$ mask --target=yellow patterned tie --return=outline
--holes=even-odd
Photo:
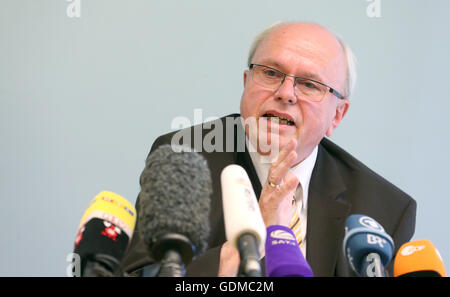
[[[302,235],[301,224],[299,214],[299,207],[297,202],[296,201],[296,196],[298,197],[300,201],[302,200],[302,196],[303,194],[301,185],[299,184],[298,188],[297,189],[296,194],[294,194],[293,201],[294,207],[294,211],[289,227],[293,232],[294,233],[298,243],[301,248],[303,242]]]

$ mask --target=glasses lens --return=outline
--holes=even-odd
[[[285,74],[275,69],[269,67],[258,65],[253,65],[252,68],[253,74],[252,72],[253,81],[261,86],[275,90],[279,88],[285,77]],[[302,97],[307,100],[314,101],[321,101],[327,91],[327,87],[313,81],[306,79],[297,77],[295,83],[295,87],[297,95]]]
[[[253,68],[253,78],[255,82],[256,83],[269,88],[278,88],[280,85],[284,77],[284,74],[274,69],[262,66],[254,65]]]
[[[297,78],[296,81],[296,89],[299,93],[299,95],[305,96],[307,100],[308,99],[312,101],[321,101],[325,94],[327,90],[328,89],[324,86],[320,84],[310,80],[301,78]]]

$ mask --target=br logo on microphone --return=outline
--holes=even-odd
[[[382,232],[384,232],[384,228],[377,222],[373,219],[369,217],[365,216],[364,216],[359,219],[359,223],[365,227]]]
[[[377,245],[377,244],[382,248],[384,248],[384,246],[387,242],[386,240],[376,235],[371,234],[367,234],[367,242],[368,244]]]

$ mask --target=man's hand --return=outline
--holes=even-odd
[[[240,262],[240,258],[238,250],[231,245],[227,240],[221,247],[220,256],[219,268],[218,277],[237,277]]]
[[[259,202],[261,213],[266,226],[275,225],[281,225],[288,226],[291,219],[293,208],[292,199],[299,182],[296,176],[288,170],[293,166],[297,156],[295,149],[298,142],[294,139],[289,142],[287,146],[282,149],[276,161],[271,166],[268,177],[271,183],[280,186],[272,186],[266,181],[263,186]],[[220,260],[218,276],[231,277],[237,276],[240,262],[239,252],[227,241],[222,246],[220,254]]]
[[[264,183],[259,201],[259,204],[262,216],[266,226],[275,225],[281,225],[288,226],[291,219],[293,209],[292,200],[296,190],[299,181],[295,175],[288,170],[293,166],[297,156],[295,149],[297,145],[297,141],[293,138],[280,152],[276,161],[271,165],[268,176],[267,181]]]

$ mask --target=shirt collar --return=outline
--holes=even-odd
[[[303,204],[306,208],[306,204],[308,196],[309,185],[312,173],[317,157],[318,150],[318,146],[316,146],[308,157],[298,164],[289,170],[298,178],[303,190]],[[249,153],[257,174],[262,186],[263,186],[267,179],[271,163],[266,161],[264,156],[260,156],[247,138],[247,145]]]

